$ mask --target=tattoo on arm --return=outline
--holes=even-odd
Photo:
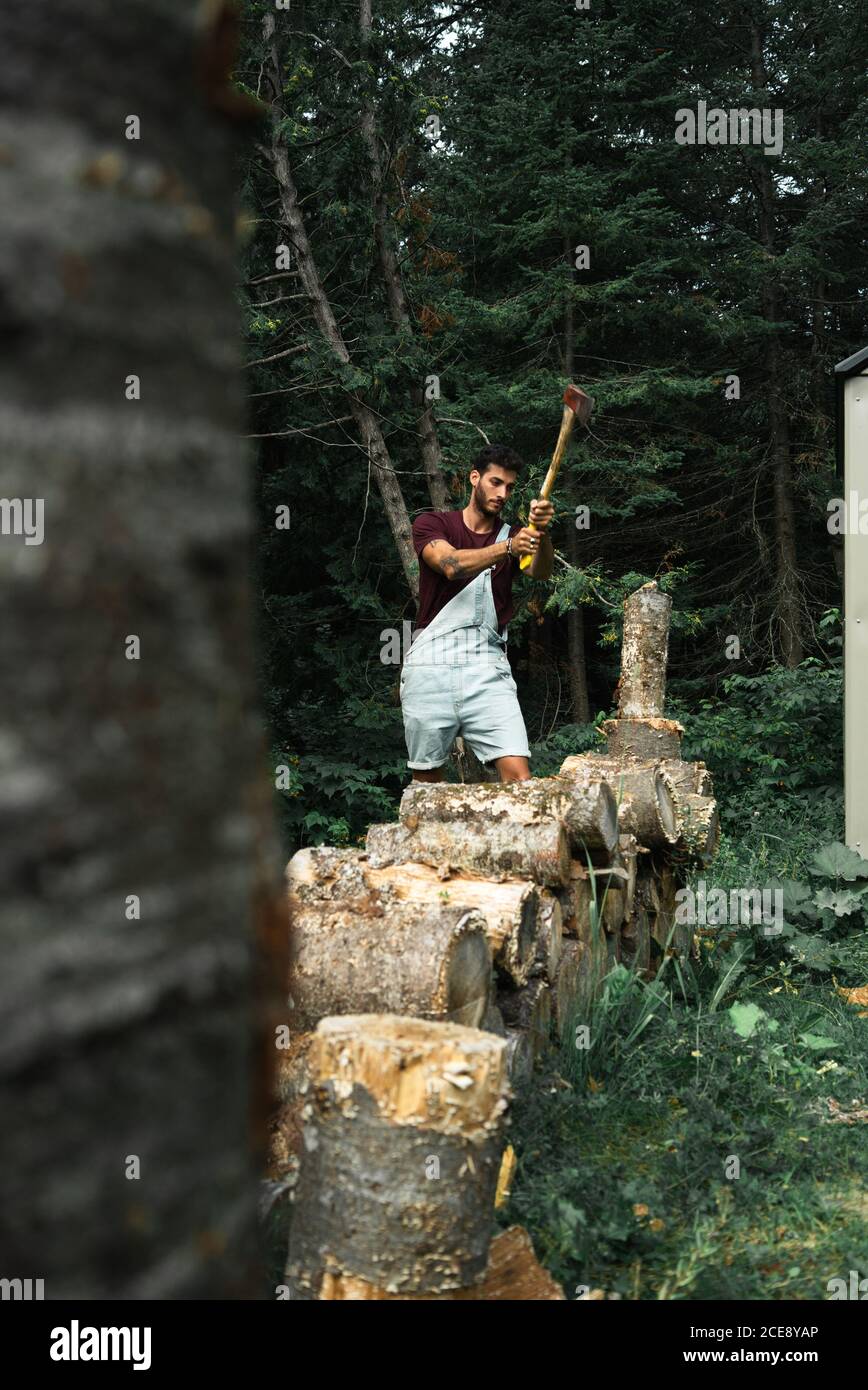
[[[454,580],[459,575],[461,568],[460,562],[455,554],[446,554],[439,562],[439,566],[441,571],[446,577]]]
[[[423,557],[431,567],[448,579],[454,580],[461,570],[461,566],[454,548],[444,539],[434,539],[423,549]]]

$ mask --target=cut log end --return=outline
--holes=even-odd
[[[505,1111],[508,1093],[506,1040],[487,1032],[450,1023],[434,1023],[416,1018],[376,1014],[325,1018],[318,1024],[308,1058],[312,1085],[338,1080],[336,1094],[340,1101],[348,1101],[357,1085],[374,1098],[381,1113],[393,1123],[423,1125],[445,1132],[456,1130],[468,1135],[476,1126],[485,1130]]]

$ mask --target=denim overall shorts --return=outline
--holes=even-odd
[[[424,629],[413,638],[400,678],[400,693],[410,770],[428,770],[443,766],[458,735],[463,737],[483,764],[503,756],[531,757],[526,730],[506,652],[507,628],[499,633],[491,583],[491,572],[488,568],[456,594]],[[510,527],[505,522],[494,543],[507,539]]]

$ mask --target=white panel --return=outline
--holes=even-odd
[[[868,859],[868,535],[859,533],[858,503],[863,503],[865,514],[864,527],[868,533],[868,377],[868,373],[847,378],[844,384],[844,444],[845,456],[844,496],[848,524],[845,539],[845,699],[844,706],[846,843]]]

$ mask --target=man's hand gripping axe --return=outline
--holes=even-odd
[[[548,500],[556,479],[574,422],[578,418],[582,424],[588,424],[594,405],[594,399],[575,385],[570,385],[565,392],[563,399],[564,404],[562,420],[559,435],[551,462],[539,495],[541,500]],[[522,570],[528,569],[533,562],[534,557],[530,554],[521,556],[519,563]],[[536,530],[532,525],[527,529]]]

